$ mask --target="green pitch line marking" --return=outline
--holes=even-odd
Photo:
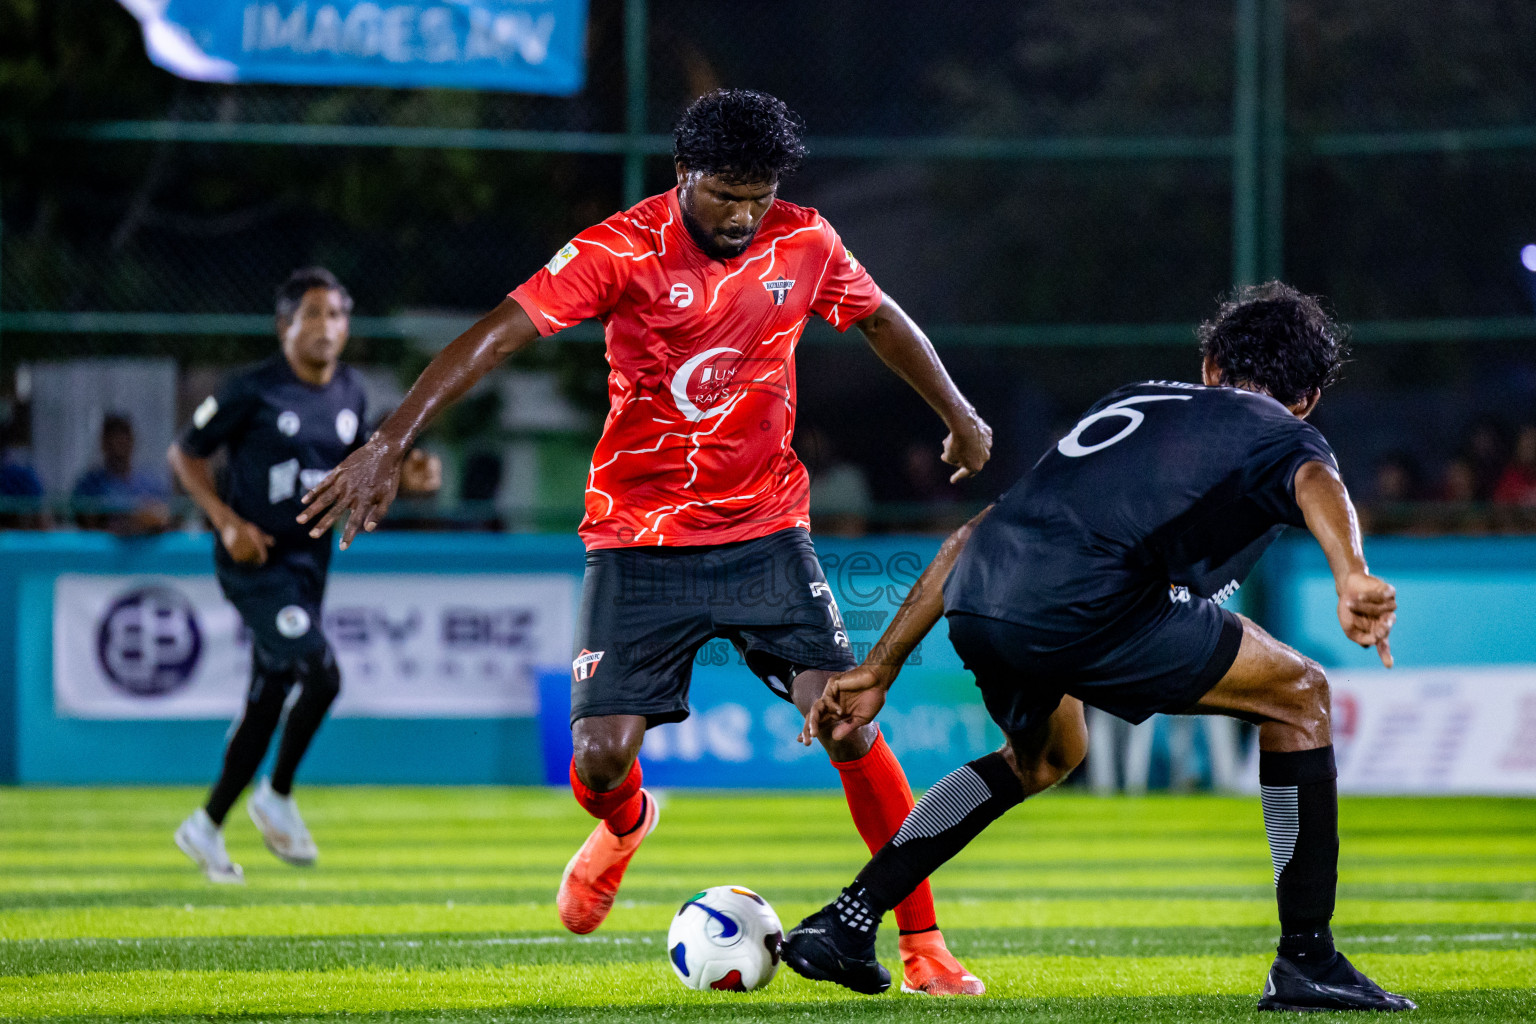
[[[83,936],[107,938],[260,935],[340,935],[424,932],[557,931],[560,927],[554,905],[546,903],[516,905],[458,904],[218,906],[15,909],[0,911],[0,935],[10,939],[56,939]],[[1275,926],[1275,908],[1270,900],[1029,899],[937,903],[939,919],[968,927],[1147,927],[1221,924],[1229,926]],[[1438,923],[1503,924],[1536,927],[1536,904],[1502,901],[1371,900],[1339,900],[1335,925]],[[679,901],[642,905],[620,901],[604,926],[605,933],[617,930],[665,931]],[[794,922],[818,908],[820,904],[773,900],[783,922]]]
[[[347,969],[323,972],[165,971],[38,975],[0,978],[0,1014],[25,1017],[83,1014],[362,1013],[389,1010],[442,1010],[499,1007],[640,1005],[691,1001],[660,963],[454,969],[444,971]],[[1139,958],[1019,957],[978,959],[969,966],[988,981],[989,992],[997,997],[1148,996],[1256,993],[1269,963],[1268,956]],[[1365,955],[1358,964],[1387,986],[1412,994],[1473,989],[1525,988],[1536,974],[1536,951],[1476,952],[1418,955]],[[813,984],[783,971],[766,990],[746,998],[793,1004],[838,1002],[862,998],[827,984]]]

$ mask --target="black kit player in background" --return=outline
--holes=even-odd
[[[312,865],[318,852],[290,794],[295,771],[340,688],[340,672],[321,629],[321,603],[333,546],[329,534],[313,539],[295,520],[302,496],[366,439],[364,390],[358,372],[338,362],[348,339],[352,298],[327,269],[308,268],[295,271],[276,293],[276,325],[281,352],[228,380],[218,395],[206,398],[167,457],[180,483],[205,514],[217,535],[213,559],[222,592],[237,608],[252,637],[251,683],[245,707],[228,741],[221,773],[206,802],[176,830],[176,843],[215,882],[242,883],[242,868],[230,862],[221,833],[226,815],[258,770],[295,686],[299,691],[288,711],[271,777],[263,781],[246,805],[269,850],[292,865]],[[440,485],[441,467],[435,456],[413,450],[401,476],[407,491],[430,492]],[[217,487],[210,459],[221,446],[227,451],[228,463],[223,489]]]
[[[1337,887],[1337,793],[1327,681],[1319,665],[1222,607],[1285,525],[1308,528],[1322,547],[1335,579],[1340,623],[1347,637],[1393,664],[1387,637],[1395,621],[1395,590],[1368,572],[1355,513],[1327,441],[1305,421],[1343,360],[1342,332],[1314,299],[1274,282],[1243,290],[1200,329],[1204,386],[1156,381],[1122,388],[1105,397],[1001,499],[948,538],[862,666],[832,678],[807,717],[802,739],[859,728],[877,715],[906,655],[944,613],[951,638],[1008,741],[1000,750],[963,766],[935,784],[839,898],[792,930],[783,948],[786,961],[803,975],[872,993],[889,986],[889,975],[875,958],[874,933],[887,910],[1007,810],[1064,779],[1087,754],[1084,703],[1137,723],[1156,713],[1229,715],[1258,725],[1263,816],[1272,854],[1281,928],[1279,948],[1258,1007],[1262,1010],[1412,1010],[1414,1002],[1381,989],[1335,950],[1329,928]]]

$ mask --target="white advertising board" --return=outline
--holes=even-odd
[[[521,717],[538,713],[536,667],[569,664],[574,625],[575,578],[561,574],[452,575],[390,574],[334,574],[329,582],[322,623],[340,665],[344,684],[333,713],[339,716],[452,718]],[[53,617],[53,671],[55,714],[66,717],[105,719],[171,719],[232,718],[242,707],[249,680],[250,640],[234,608],[223,597],[213,576],[180,577],[64,574],[55,583]]]
[[[1473,795],[1536,795],[1536,665],[1520,664],[1503,666],[1449,667],[1417,670],[1329,669],[1332,698],[1334,743],[1340,792],[1362,794]],[[1256,747],[1245,771],[1247,788],[1258,791]]]

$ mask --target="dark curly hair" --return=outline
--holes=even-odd
[[[1220,306],[1215,317],[1200,325],[1197,332],[1202,355],[1216,362],[1223,385],[1256,387],[1287,406],[1297,405],[1313,391],[1322,389],[1335,382],[1347,354],[1347,329],[1331,318],[1317,299],[1277,280],[1241,288]]]
[[[307,292],[316,288],[322,288],[338,292],[341,296],[345,308],[349,314],[353,307],[353,300],[346,288],[333,273],[322,267],[315,266],[297,269],[276,289],[275,312],[280,319],[291,320]]]
[[[804,122],[778,98],[759,91],[739,89],[719,89],[701,96],[690,105],[674,126],[674,159],[690,170],[718,176],[732,183],[775,182],[799,169],[806,152],[801,136]]]

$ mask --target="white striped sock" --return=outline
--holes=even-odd
[[[992,794],[986,783],[969,765],[965,765],[947,775],[926,792],[906,818],[892,842],[895,847],[917,838],[932,838],[957,825],[968,815],[982,805]]]
[[[1284,868],[1292,860],[1299,831],[1299,786],[1269,786],[1261,785],[1261,801],[1266,832],[1271,849],[1275,884]]]

